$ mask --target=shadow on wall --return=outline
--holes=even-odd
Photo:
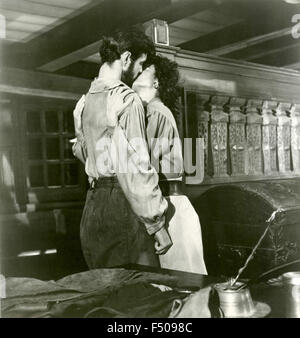
[[[76,209],[58,210],[1,216],[1,273],[7,277],[11,276],[18,277],[30,277],[47,280],[52,279],[57,279],[69,274],[87,270],[86,264],[82,255],[79,236],[79,229],[82,210]]]
[[[15,189],[15,178],[14,176],[15,168],[14,168],[16,152],[14,151],[16,146],[16,139],[13,127],[13,118],[12,113],[10,109],[9,103],[3,103],[0,101],[0,169],[0,214],[14,212],[18,212],[18,208],[16,200]]]
[[[18,132],[15,128],[13,106],[9,100],[0,103],[0,219],[0,265],[1,273],[7,276],[33,277],[43,279],[56,279],[71,273],[87,270],[81,251],[79,236],[79,229],[82,209],[69,210],[65,209],[33,212],[21,212],[16,196],[16,167],[20,165],[18,154]]]

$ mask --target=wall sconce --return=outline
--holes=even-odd
[[[169,45],[169,28],[167,22],[162,20],[157,19],[153,19],[149,21],[144,23],[143,25],[145,29],[145,34],[150,37],[153,42],[158,45],[170,46]]]

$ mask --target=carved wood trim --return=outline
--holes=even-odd
[[[246,118],[247,122],[246,127],[246,140],[247,144],[246,171],[248,175],[262,175],[262,135],[261,133],[263,120],[262,116],[258,112],[258,107],[261,107],[263,101],[259,100],[248,100],[247,105],[245,108]]]
[[[277,131],[277,118],[273,114],[273,109],[275,109],[277,105],[277,102],[268,101],[264,101],[262,108],[263,123],[262,130],[263,157],[264,171],[265,174],[272,174],[277,172],[277,153],[276,155],[277,145],[276,135]]]
[[[209,129],[210,113],[205,108],[205,104],[210,100],[210,96],[208,95],[198,95],[197,93],[196,98],[196,110],[197,118],[198,136],[199,138],[203,138],[204,142],[204,163],[205,177],[207,177],[211,171],[209,162],[209,148],[210,144],[209,135]]]
[[[208,184],[254,180],[299,177],[300,173],[300,105],[292,105],[291,103],[252,99],[248,100],[240,97],[214,96],[198,93],[194,93],[192,102],[188,102],[196,113],[197,136],[204,139],[205,167],[204,184]]]
[[[278,161],[279,171],[285,173],[291,171],[291,136],[290,119],[285,112],[290,108],[291,104],[287,103],[279,103],[276,109],[276,114],[278,123],[277,128],[277,147]]]
[[[231,98],[229,105],[229,142],[231,161],[231,175],[234,176],[244,175],[246,172],[246,166],[245,168],[246,160],[246,140],[245,131],[246,117],[241,111],[241,107],[245,104],[245,99],[239,98]]]
[[[291,110],[290,108],[291,126],[291,146],[292,160],[293,168],[294,172],[300,174],[300,105],[292,105]]]
[[[228,131],[227,127],[229,119],[229,115],[223,111],[223,106],[227,103],[229,98],[224,96],[213,96],[211,99],[211,126],[210,139],[212,152],[213,168],[213,177],[228,177],[228,140],[227,142],[228,135]]]

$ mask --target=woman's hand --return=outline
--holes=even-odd
[[[107,113],[108,127],[113,128],[116,126],[118,119],[119,115],[124,111],[129,104],[133,102],[135,92],[131,89],[127,87],[121,86],[117,87],[117,88],[110,91],[107,98]]]

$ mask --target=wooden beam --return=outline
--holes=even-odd
[[[97,63],[83,61],[79,61],[77,62],[72,64],[64,68],[57,71],[56,70],[56,74],[67,75],[65,76],[70,76],[92,80],[93,79],[98,75],[99,71],[99,61],[97,65]],[[99,55],[98,58],[99,60]]]
[[[179,47],[185,50],[190,50],[192,51],[205,53],[210,50],[232,43],[238,42],[241,35],[246,36],[247,27],[246,29],[247,24],[243,21],[220,29],[216,31],[199,37],[188,41],[179,45]]]
[[[300,42],[297,42],[286,46],[281,46],[283,47],[276,48],[269,50],[264,51],[260,53],[254,54],[244,59],[250,61],[251,61],[262,58],[269,55],[285,52],[285,51],[296,48],[300,48]],[[280,61],[284,63],[284,60],[282,60]],[[299,59],[300,57],[300,52],[299,53]],[[298,50],[300,51],[300,49]]]
[[[79,94],[65,92],[59,91],[54,91],[39,89],[23,87],[14,86],[2,84],[0,84],[0,92],[8,94],[21,95],[30,96],[34,96],[48,98],[52,98],[68,100],[77,100],[79,99],[81,95]]]
[[[98,51],[99,45],[99,41],[96,42],[91,44],[66,55],[56,59],[42,66],[38,67],[38,71],[39,70],[50,72],[54,72],[60,69],[64,68],[69,65],[71,65],[78,61],[85,59],[87,55],[91,55],[96,53]]]
[[[9,68],[2,68],[0,71],[0,91],[4,93],[45,97],[54,98],[75,100],[88,90],[90,84],[89,80],[66,76],[39,72],[27,71],[19,69]]]
[[[26,48],[18,44],[6,51],[5,55],[5,65],[21,68],[34,69],[89,45],[93,44],[100,39],[102,35],[112,31],[118,26],[125,26],[138,23],[139,19],[147,13],[169,5],[172,0],[101,0],[96,6],[88,10],[45,33],[37,37],[26,44]]]
[[[96,1],[94,0],[49,0],[24,0],[27,1],[43,4],[47,4],[46,5],[50,3],[55,6],[73,9],[82,8],[84,5],[84,7],[88,5],[93,5],[92,3]]]
[[[282,29],[265,34],[261,35],[235,43],[227,45],[223,47],[206,51],[209,54],[222,56],[233,52],[242,49],[271,40],[291,34],[291,27],[287,27]]]
[[[0,4],[0,8],[7,9],[5,10],[18,11],[24,13],[32,14],[35,15],[39,15],[59,18],[70,14],[73,10],[69,8],[53,5],[49,3],[48,4],[44,4],[38,3],[32,4],[31,2],[14,0],[1,0]]]
[[[281,1],[254,1],[237,1],[232,9],[233,13],[239,13],[240,17],[245,21],[237,23],[220,30],[187,42],[180,45],[181,48],[189,50],[219,55],[227,55],[235,50],[239,50],[242,48],[247,48],[247,44],[254,45],[260,43],[264,39],[269,40],[274,32],[274,39],[276,35],[287,34],[287,31],[291,25],[291,17],[300,10],[299,6],[290,6]]]
[[[299,95],[300,89],[300,72],[293,70],[267,66],[244,61],[236,60],[188,51],[177,48],[160,47],[157,51],[161,54],[177,62],[179,66],[182,84],[186,90],[196,91],[203,94],[214,95],[216,94],[231,97],[241,97],[249,99],[261,99],[281,102],[300,103],[300,99]]]
[[[298,70],[300,70],[300,62],[294,62],[296,63],[286,64],[284,67],[286,68]]]
[[[94,7],[43,34],[30,41],[26,46],[17,44],[5,52],[4,59],[6,66],[30,69],[40,69],[50,71],[54,71],[75,62],[85,58],[97,51],[98,45],[97,43],[103,35],[108,34],[118,28],[122,28],[142,23],[155,17],[159,19],[163,19],[169,22],[173,22],[183,17],[216,5],[214,1],[206,0],[126,0],[103,0]]]
[[[168,6],[163,7],[159,9],[145,15],[142,20],[135,21],[137,20],[132,21],[132,26],[136,23],[143,23],[151,18],[155,18],[164,20],[170,23],[177,21],[182,18],[189,15],[193,14],[198,11],[207,9],[215,5],[214,3],[206,0],[201,2],[193,0],[182,0],[178,1],[174,0],[171,0]],[[57,70],[72,64],[76,62],[84,59],[98,52],[99,40],[73,52],[56,59],[37,68],[40,70],[51,72],[57,71]]]
[[[237,50],[225,55],[225,57],[241,60],[246,60],[250,61],[255,59],[259,57],[265,53],[269,53],[270,51],[280,49],[287,48],[292,45],[299,42],[293,38],[291,34],[287,34],[280,37],[252,45],[239,50]]]
[[[299,62],[300,56],[300,42],[297,43],[287,48],[282,48],[274,51],[263,56],[261,56],[250,61],[252,62],[264,64],[277,67],[285,67],[285,65],[293,63]]]

